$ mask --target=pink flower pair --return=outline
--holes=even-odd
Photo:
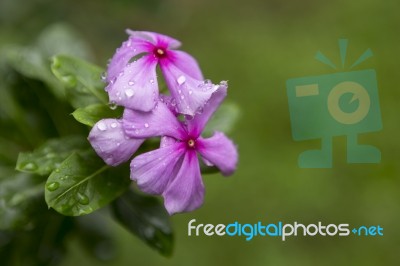
[[[207,122],[225,98],[227,91],[227,82],[221,82],[218,86],[204,80],[200,69],[195,59],[185,52],[172,50],[180,46],[180,42],[167,36],[150,32],[136,32],[128,31],[130,37],[117,51],[111,60],[107,72],[107,91],[112,102],[125,107],[122,119],[102,119],[92,129],[89,135],[89,141],[97,153],[107,164],[115,166],[129,160],[146,138],[161,136],[160,149],[137,155],[131,162],[131,179],[137,182],[140,189],[144,192],[163,196],[166,209],[170,214],[194,210],[202,205],[204,196],[204,187],[201,176],[198,158],[199,154],[207,165],[215,165],[225,176],[235,172],[238,156],[235,145],[222,132],[215,132],[211,138],[202,138],[201,134]],[[156,71],[157,65],[159,64],[171,96],[160,95]],[[178,119],[178,115],[184,115],[184,122]]]

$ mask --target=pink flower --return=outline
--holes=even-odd
[[[170,214],[195,210],[203,204],[204,190],[197,154],[201,156],[206,164],[216,166],[225,175],[230,175],[235,171],[238,158],[237,150],[233,142],[220,132],[215,132],[211,138],[202,138],[201,133],[209,119],[226,96],[226,83],[221,83],[218,90],[214,93],[202,112],[192,117],[187,116],[184,122],[179,121],[172,110],[162,101],[150,112],[145,113],[133,110],[125,109],[122,122],[126,135],[133,138],[146,138],[158,136],[163,136],[159,149],[142,154],[134,158],[131,163],[131,179],[137,182],[139,188],[146,193],[163,195],[164,199],[164,205]]]
[[[180,42],[170,37],[156,33],[140,31],[132,31],[128,30],[129,38],[115,53],[109,64],[107,72],[107,79],[108,85],[106,89],[109,95],[110,101],[128,108],[135,110],[147,112],[152,110],[155,106],[159,98],[159,89],[156,71],[157,64],[159,65],[164,77],[171,95],[175,100],[177,109],[179,113],[190,115],[194,115],[210,98],[216,87],[202,86],[203,76],[195,59],[188,54],[182,51],[174,50],[180,46]]]

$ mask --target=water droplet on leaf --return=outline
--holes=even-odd
[[[37,165],[34,163],[30,162],[23,166],[23,169],[29,171],[33,171],[37,169]]]
[[[76,195],[77,197],[78,202],[83,205],[88,205],[90,201],[89,202],[89,198],[85,195],[78,192]]]
[[[49,191],[54,191],[58,189],[60,184],[57,182],[54,182],[47,184],[46,187]]]

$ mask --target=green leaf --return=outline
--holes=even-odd
[[[104,89],[105,85],[101,80],[101,73],[104,71],[99,67],[80,59],[65,55],[58,55],[52,58],[51,70],[56,77],[65,85],[67,97],[73,107],[80,108],[93,104],[101,103],[106,104],[108,101],[108,97]]]
[[[52,92],[57,98],[62,99],[65,97],[64,89],[58,80],[52,74],[50,70],[49,65],[47,61],[48,59],[44,58],[42,53],[38,48],[34,46],[28,47],[18,47],[14,46],[6,50],[5,52],[8,61],[12,67],[14,69],[24,76],[34,79],[41,80],[50,88]]]
[[[87,58],[91,57],[88,47],[75,32],[72,28],[64,24],[54,24],[45,29],[39,36],[36,42],[32,45],[23,47],[13,46],[4,50],[7,60],[14,69],[23,75],[30,78],[37,79],[46,83],[54,95],[60,99],[64,99],[65,95],[64,88],[51,72],[49,65],[49,58],[57,54],[63,54],[80,57]]]
[[[84,153],[73,153],[63,162],[58,169],[54,170],[47,180],[45,192],[45,198],[47,205],[63,215],[76,216],[88,214],[106,205],[112,201],[122,193],[129,187],[130,181],[129,177],[110,171],[104,172],[109,168],[91,149]]]
[[[214,131],[218,131],[222,132],[227,133],[231,132],[240,116],[240,109],[237,104],[230,102],[224,102],[219,108],[210,120],[207,125],[203,133],[204,136],[209,136],[213,135]]]
[[[19,173],[12,169],[1,168],[0,185],[0,230],[23,228],[32,222],[32,216],[36,210],[35,205],[42,202],[40,196],[43,195],[43,181],[28,174],[24,173]]]
[[[92,56],[91,52],[87,44],[77,32],[73,28],[66,24],[58,23],[49,26],[42,31],[37,40],[35,45],[40,51],[44,58],[48,59],[53,56],[58,54],[62,54],[74,56],[81,58],[85,58],[90,59]]]
[[[112,204],[113,213],[117,220],[130,231],[141,239],[151,247],[159,251],[163,256],[171,256],[173,249],[173,234],[168,214],[163,206],[156,198],[137,194],[131,190],[129,190]]]
[[[103,104],[94,104],[83,108],[79,108],[72,113],[73,117],[79,122],[88,126],[93,127],[96,122],[102,119],[107,118],[118,118],[122,116],[123,109],[122,108],[112,109],[107,105]]]
[[[77,136],[62,137],[64,138],[53,139],[48,141],[32,152],[28,152],[20,153],[17,161],[16,170],[23,172],[32,173],[44,176],[49,174],[60,166],[60,165],[71,153],[75,151],[80,150],[86,146],[87,142],[85,138]]]

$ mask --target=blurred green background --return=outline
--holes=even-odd
[[[228,99],[241,105],[242,116],[232,136],[239,147],[240,161],[236,174],[228,178],[217,175],[205,175],[206,199],[202,208],[194,212],[172,216],[175,232],[175,250],[172,258],[164,258],[116,224],[112,224],[118,238],[116,259],[103,262],[87,255],[73,238],[68,240],[69,255],[61,265],[313,265],[400,265],[400,231],[398,223],[400,216],[400,147],[399,134],[400,92],[398,88],[400,63],[399,49],[400,45],[400,2],[396,0],[335,1],[297,0],[198,1],[192,0],[117,0],[113,1],[59,0],[1,0],[0,5],[0,46],[13,43],[28,44],[49,24],[64,22],[74,27],[89,44],[94,53],[92,62],[104,67],[116,49],[126,39],[125,28],[154,31],[170,35],[182,41],[184,50],[196,57],[206,77],[214,81],[229,80]],[[377,146],[382,152],[381,164],[350,165],[346,163],[345,137],[334,138],[334,165],[332,169],[300,169],[297,165],[297,155],[306,149],[318,147],[319,141],[296,142],[292,141],[285,83],[290,78],[335,73],[335,71],[314,59],[315,52],[321,49],[335,64],[340,62],[337,40],[343,37],[349,39],[347,63],[351,64],[369,47],[375,55],[359,66],[357,70],[373,68],[377,74],[383,125],[383,131],[359,136],[361,142]],[[334,223],[348,223],[355,226],[380,224],[384,229],[384,237],[305,237],[289,238],[284,242],[277,238],[257,237],[248,242],[242,237],[188,237],[187,224],[193,218],[199,223],[230,223],[236,221],[243,223],[269,222]]]

